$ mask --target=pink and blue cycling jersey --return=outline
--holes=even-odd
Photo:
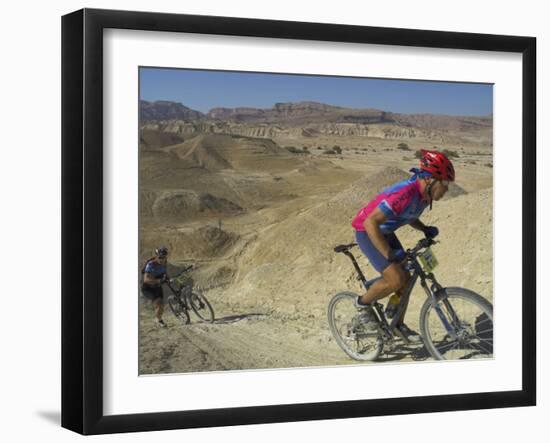
[[[374,209],[378,207],[386,216],[387,220],[379,226],[384,235],[393,232],[400,227],[413,221],[419,218],[422,213],[427,206],[427,202],[423,201],[419,183],[416,174],[410,178],[395,184],[385,189],[363,208],[358,213],[352,222],[352,226],[358,231],[365,231],[364,224],[366,219]]]

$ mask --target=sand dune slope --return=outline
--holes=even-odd
[[[384,168],[376,174],[362,179],[329,197],[308,200],[300,207],[288,212],[284,218],[277,217],[277,208],[266,207],[260,214],[264,222],[256,226],[253,234],[230,240],[217,259],[197,274],[198,283],[210,287],[206,294],[216,309],[218,321],[211,325],[197,323],[183,327],[170,315],[165,316],[170,326],[167,330],[154,329],[149,309],[141,309],[140,366],[143,373],[203,371],[215,370],[312,366],[356,363],[344,355],[332,340],[326,320],[326,307],[332,295],[343,290],[361,292],[350,262],[345,256],[332,252],[335,245],[354,241],[351,219],[366,202],[384,187],[406,176],[405,172],[395,168]],[[422,218],[425,223],[438,226],[440,243],[433,247],[440,264],[435,273],[443,286],[465,286],[492,300],[492,187],[466,194],[458,188],[452,197],[435,203],[432,211],[426,210]],[[425,299],[424,293],[416,287],[411,300],[407,321],[411,327],[418,328],[419,310]],[[402,348],[384,360],[427,359],[424,349]],[[397,232],[405,247],[412,247],[422,234],[405,226]],[[359,263],[371,278],[376,274],[358,250]]]

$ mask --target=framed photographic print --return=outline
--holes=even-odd
[[[84,434],[93,434],[535,405],[536,398],[535,250],[535,57],[535,38],[231,18],[85,9],[62,17],[63,199],[62,426]]]

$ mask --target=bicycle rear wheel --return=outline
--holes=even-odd
[[[333,336],[336,342],[339,346],[347,355],[356,360],[363,361],[374,361],[380,354],[383,347],[383,342],[377,331],[366,331],[358,321],[358,311],[354,304],[358,295],[350,292],[342,292],[335,295],[330,302],[328,308],[328,322]]]
[[[420,319],[421,332],[427,349],[434,358],[440,360],[450,360],[484,358],[491,358],[493,354],[493,309],[491,304],[478,294],[465,288],[444,288],[437,297],[436,303],[429,299],[425,302],[421,310]]]
[[[192,292],[189,296],[188,300],[192,309],[197,316],[202,320],[206,322],[212,323],[215,319],[214,312],[212,307],[206,298],[202,293],[198,292]]]
[[[190,324],[190,317],[187,309],[180,299],[174,295],[170,295],[167,300],[169,307],[176,318],[184,324]]]

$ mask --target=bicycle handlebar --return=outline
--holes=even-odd
[[[406,251],[407,256],[412,257],[413,257],[417,254],[420,249],[423,249],[428,247],[434,244],[438,243],[438,242],[431,238],[427,237],[420,239],[415,247]]]
[[[194,265],[191,265],[185,268],[179,273],[174,277],[172,277],[172,280],[179,278],[181,275],[189,271],[194,268]]]

